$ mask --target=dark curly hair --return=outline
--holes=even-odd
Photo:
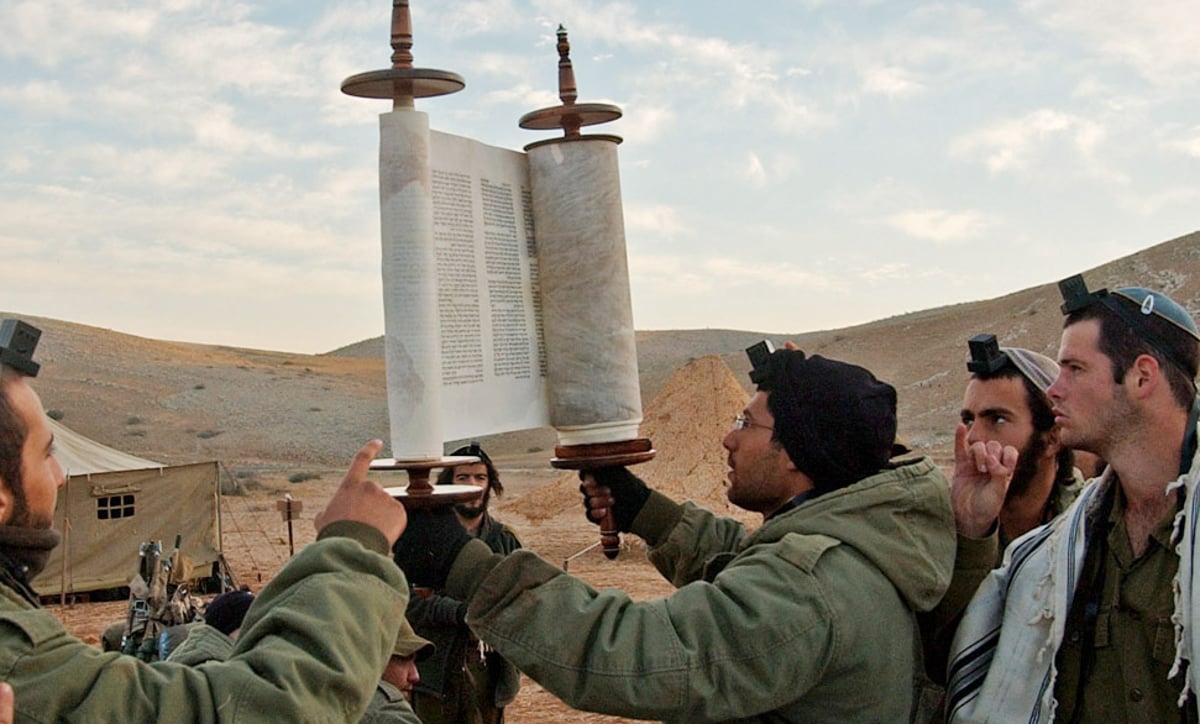
[[[13,509],[19,511],[25,508],[25,495],[23,483],[22,452],[29,432],[28,427],[13,407],[9,395],[9,387],[25,375],[9,367],[0,366],[0,479],[13,498]]]
[[[1190,408],[1196,393],[1195,377],[1200,363],[1200,342],[1172,323],[1155,315],[1143,316],[1142,321],[1169,349],[1161,350],[1149,342],[1115,312],[1100,304],[1093,304],[1070,313],[1064,321],[1063,329],[1079,322],[1094,319],[1100,322],[1099,350],[1110,360],[1114,381],[1119,383],[1139,356],[1146,354],[1157,360],[1178,405],[1186,410]],[[1128,305],[1134,310],[1133,302],[1118,297],[1116,303]]]
[[[498,496],[502,495],[504,490],[499,473],[488,455],[475,441],[470,444],[456,450],[450,455],[455,456],[477,456],[486,467],[489,481],[488,488]],[[442,468],[436,480],[436,484],[449,484],[453,483],[456,466]]]

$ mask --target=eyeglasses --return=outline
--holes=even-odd
[[[744,414],[740,414],[734,418],[732,429],[735,430],[744,430],[753,427],[758,427],[773,431],[773,427],[753,422]]]

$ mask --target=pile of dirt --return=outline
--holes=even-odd
[[[634,472],[653,488],[678,501],[690,500],[720,515],[728,515],[748,523],[758,521],[758,516],[730,505],[725,495],[726,453],[720,442],[747,401],[745,390],[719,356],[709,355],[691,361],[673,375],[644,413],[641,434],[651,439],[657,454],[654,459],[635,468]],[[505,514],[517,514],[534,525],[568,511],[581,510],[578,474],[569,471],[533,495],[527,495],[497,508]]]

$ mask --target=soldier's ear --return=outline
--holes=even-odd
[[[1133,394],[1138,398],[1148,397],[1156,386],[1167,383],[1163,374],[1158,360],[1149,354],[1142,354],[1135,359],[1126,373],[1125,381],[1131,384]]]
[[[13,507],[13,501],[9,486],[6,480],[0,475],[0,525],[4,525],[8,523]]]
[[[1057,456],[1062,447],[1057,426],[1041,434],[1044,436],[1045,448],[1043,456],[1047,458],[1053,458]]]

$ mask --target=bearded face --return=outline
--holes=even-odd
[[[479,462],[455,467],[452,483],[456,485],[466,485],[478,487],[483,489],[482,495],[476,499],[455,504],[455,509],[461,516],[467,519],[479,518],[487,509],[491,491],[490,485],[491,481],[486,464]]]
[[[0,384],[11,419],[4,432],[25,432],[20,442],[19,454],[10,456],[9,463],[0,475],[0,522],[15,527],[51,529],[58,491],[65,482],[64,472],[53,455],[54,435],[48,423],[39,398],[24,378],[8,379],[0,378]]]
[[[1008,490],[1006,494],[1006,499],[1019,497],[1028,491],[1032,481],[1037,476],[1043,455],[1047,447],[1045,435],[1034,431],[1030,435],[1025,445],[1020,448],[1018,461]]]

